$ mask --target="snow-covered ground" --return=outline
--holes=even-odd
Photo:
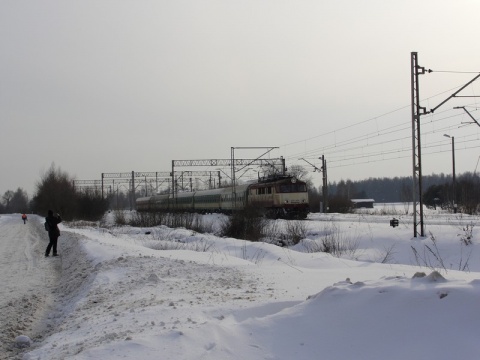
[[[28,360],[81,359],[336,359],[477,359],[480,353],[480,253],[478,249],[478,217],[435,213],[426,215],[426,238],[413,238],[412,216],[396,215],[401,225],[393,229],[388,225],[392,216],[377,208],[373,215],[370,210],[360,214],[311,214],[305,223],[307,236],[297,245],[288,249],[265,243],[255,243],[179,229],[93,226],[81,227],[64,224],[59,242],[60,258],[43,258],[48,237],[42,227],[43,218],[32,216],[26,226],[20,222],[19,215],[0,216],[0,234],[12,228],[8,237],[0,236],[2,251],[6,241],[25,242],[24,255],[10,251],[10,260],[0,270],[17,287],[12,287],[10,293],[33,304],[25,307],[18,301],[0,298],[3,317],[7,308],[9,314],[29,319],[21,328],[12,327],[12,321],[1,340],[8,357]],[[317,251],[322,240],[334,238],[350,248],[338,257]],[[31,339],[30,348],[16,349],[20,341]],[[21,264],[20,259],[28,264],[12,273],[12,264]],[[222,216],[204,216],[205,221],[218,222]],[[278,228],[284,228],[287,221],[277,220]],[[461,245],[471,239],[473,244]]]

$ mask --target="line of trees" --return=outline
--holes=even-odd
[[[37,183],[34,197],[29,201],[26,191],[19,188],[16,192],[10,191],[5,192],[0,205],[0,213],[34,213],[45,216],[49,210],[60,213],[63,219],[68,220],[78,219],[87,220],[99,220],[109,208],[109,200],[102,198],[100,191],[96,190],[77,191],[73,185],[73,180],[68,173],[64,172],[53,164],[41,178]]]
[[[50,168],[41,178],[36,187],[36,192],[32,200],[31,206],[33,213],[44,214],[50,209],[61,214],[62,218],[66,220],[80,219],[85,220],[97,220],[101,218],[109,208],[108,200],[102,198],[102,194],[97,190],[84,191],[80,192],[75,189],[73,184],[73,180],[67,173],[56,167],[53,163]]]
[[[454,211],[454,203],[457,203],[457,210],[462,213],[473,214],[477,213],[480,209],[480,178],[470,173],[465,173],[457,177],[455,187],[455,195],[454,197],[453,182],[448,182],[441,184],[432,185],[424,192],[423,199],[426,206],[430,208],[439,208]]]
[[[376,203],[408,202],[412,202],[413,197],[412,182],[412,177],[395,177],[393,178],[371,178],[359,181],[343,180],[329,184],[329,206],[331,212],[345,212],[351,210],[350,199],[373,199]],[[458,211],[469,214],[473,214],[479,212],[480,200],[480,176],[467,172],[456,176],[455,197],[453,195],[453,180],[451,176],[442,173],[429,175],[422,177],[423,199],[425,206],[432,208],[440,207],[440,208],[453,211],[454,201],[458,204]]]

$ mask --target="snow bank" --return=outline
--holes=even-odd
[[[57,305],[45,322],[50,330],[47,337],[33,344],[33,348],[24,354],[24,360],[43,359],[208,359],[427,359],[476,358],[480,348],[476,339],[480,329],[478,302],[480,298],[480,280],[475,280],[478,274],[439,269],[440,273],[408,264],[384,264],[332,257],[328,254],[294,251],[272,245],[198,234],[183,229],[175,230],[165,228],[135,229],[126,227],[106,229],[98,228],[70,229],[62,234],[62,276],[56,291]],[[409,259],[403,249],[411,249],[410,229],[384,229],[382,224],[341,221],[341,231],[356,230],[360,249],[367,249],[381,239],[397,245],[394,259]],[[454,256],[449,252],[456,248],[458,239],[438,237],[445,255]],[[322,221],[309,220],[309,236],[322,233]],[[453,233],[448,224],[439,234]],[[473,256],[471,266],[478,267],[478,258]],[[414,242],[418,247],[428,238]]]

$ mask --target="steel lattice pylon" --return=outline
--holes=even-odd
[[[424,237],[423,210],[422,187],[422,177],[420,123],[420,116],[426,113],[426,108],[420,106],[418,74],[419,75],[425,74],[425,68],[418,66],[418,56],[417,52],[411,52],[411,93],[412,115],[412,149],[413,171],[413,182],[412,186],[413,194],[413,205],[414,237],[417,237],[418,233],[417,227],[420,226],[420,236]]]

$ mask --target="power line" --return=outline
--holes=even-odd
[[[433,72],[442,73],[452,73],[459,74],[457,73],[472,74],[480,74],[480,72],[476,71],[458,71],[440,70],[431,70],[432,74]]]
[[[309,157],[322,154],[328,154],[330,150],[335,150],[335,152],[343,152],[367,147],[372,147],[395,142],[404,141],[410,138],[410,134],[408,133],[400,137],[392,138],[386,139],[388,140],[369,142],[367,145],[363,144],[366,141],[387,135],[404,132],[410,129],[409,125],[404,123],[400,123],[381,130],[372,131],[372,132],[347,139],[331,144],[306,151],[299,152],[289,156],[287,158],[291,159],[301,157]],[[433,118],[435,116],[437,116],[451,110],[446,110],[432,115],[432,120],[424,124],[429,125],[439,123],[457,117],[462,116],[462,114],[455,114],[438,118]],[[434,133],[456,129],[457,125],[452,124],[444,127],[433,129],[424,133],[424,135],[434,134]],[[362,143],[360,146],[347,148],[342,147],[358,143]]]
[[[366,161],[361,162],[355,161],[355,162],[336,164],[338,162],[332,161],[333,165],[331,164],[328,166],[331,168],[339,168],[348,167],[366,164],[371,163],[375,163],[379,162],[396,160],[400,159],[409,158],[412,156],[409,154],[405,154],[407,155],[401,156],[397,155],[380,159],[374,159]],[[450,150],[444,150],[428,152],[423,153],[424,156],[433,155],[443,153],[449,153],[452,151]],[[480,145],[474,145],[476,146],[465,147],[460,149],[456,149],[456,151],[468,150],[473,149],[480,148]],[[405,153],[408,149],[400,151]],[[369,156],[364,156],[367,157]]]
[[[343,166],[334,164],[366,158],[369,158],[368,163],[379,161],[384,161],[384,157],[389,155],[410,152],[410,147],[403,147],[377,151],[370,151],[372,152],[357,154],[350,154],[346,151],[360,150],[374,147],[374,145],[368,144],[370,145],[361,146],[354,148],[339,150],[328,155],[329,161],[332,165],[332,168],[341,167]],[[479,134],[469,134],[461,137],[457,137],[457,148],[459,150],[464,150],[478,148],[480,145],[458,147],[460,145],[480,140]],[[444,146],[446,147],[445,140],[440,140],[431,142],[422,147],[427,150]],[[447,152],[451,150],[442,150],[437,152],[427,152],[425,155],[433,154],[441,152]],[[440,132],[439,128],[425,134],[430,134]],[[356,165],[365,163],[355,163],[347,165],[349,166]],[[393,158],[387,157],[387,159],[398,159],[398,157]],[[382,159],[376,159],[379,157],[383,157]],[[443,128],[443,130],[451,128]],[[389,141],[390,143],[394,141]]]
[[[331,135],[335,135],[340,132],[372,121],[376,121],[384,117],[405,109],[410,108],[411,104],[409,104],[381,114],[355,123],[344,127],[333,130],[320,134],[307,138],[289,143],[281,145],[281,147],[285,147],[303,143],[326,136]],[[427,101],[432,99],[436,97],[460,88],[463,85],[459,85],[444,91],[435,94],[425,98],[421,101]],[[302,152],[296,154],[288,157],[291,158],[295,158],[301,156]],[[475,103],[464,106],[472,106],[476,107],[478,105]],[[440,114],[450,110],[443,110],[442,112],[438,112],[434,114]],[[478,72],[457,72],[460,73],[480,73]],[[454,72],[450,71],[432,71],[433,72]],[[433,113],[430,115],[434,115]]]

